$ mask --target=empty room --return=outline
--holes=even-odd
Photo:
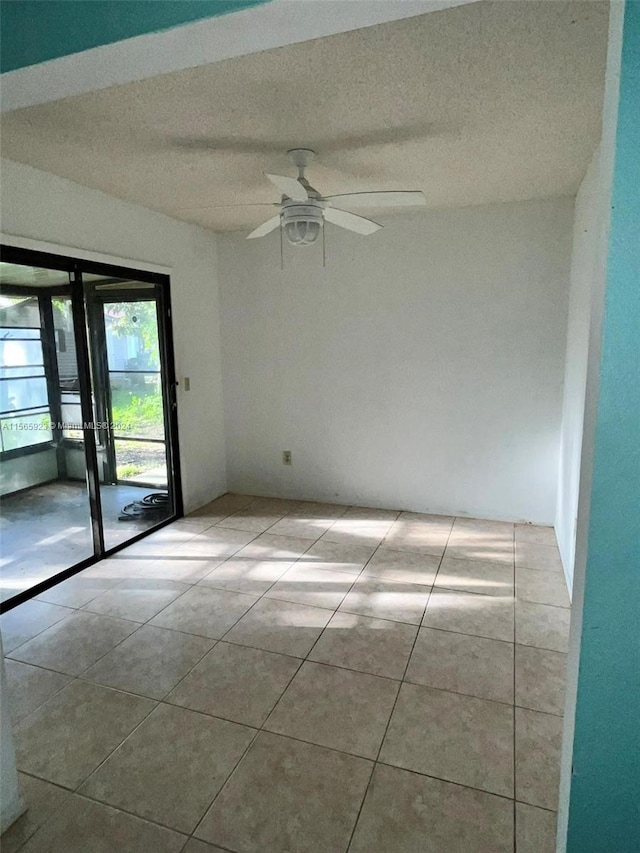
[[[1,850],[18,853],[631,853],[637,843],[633,707],[638,695],[639,434],[638,79],[640,5],[633,0],[112,0],[101,2],[6,0],[1,4],[0,516]]]

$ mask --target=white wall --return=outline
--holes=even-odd
[[[573,200],[557,199],[494,205],[448,211],[423,211],[386,217],[384,230],[367,239],[331,228],[327,234],[327,267],[323,270],[321,246],[285,250],[285,270],[281,271],[278,235],[247,243],[241,233],[218,237],[221,294],[228,481],[232,490],[351,503],[552,523],[555,517]],[[281,450],[293,451],[293,467],[282,466]]]
[[[596,151],[576,198],[574,223],[564,388],[564,393],[555,528],[569,590],[572,590],[575,549],[586,386],[593,292],[603,287],[606,267],[606,238],[608,222],[608,204],[603,204],[604,190],[600,151]]]
[[[179,432],[185,509],[193,509],[226,490],[226,482],[219,330],[219,313],[215,238],[206,231],[123,202],[57,177],[4,159],[1,164],[2,192],[1,198],[2,228],[6,242],[11,243],[10,235],[59,245],[62,253],[73,254],[74,249],[111,255],[135,267],[137,262],[170,267],[174,338],[177,376],[191,378],[191,392],[179,391]]]
[[[0,496],[5,496],[15,492],[57,479],[58,475],[58,469],[56,453],[54,448],[29,455],[20,456],[4,460],[0,466]]]

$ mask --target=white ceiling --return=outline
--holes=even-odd
[[[63,176],[112,195],[222,232],[255,226],[272,213],[256,207],[223,207],[279,200],[262,171],[293,173],[285,152],[290,147],[313,147],[320,155],[309,171],[310,181],[324,194],[381,189],[422,189],[430,207],[450,207],[575,193],[598,140],[606,55],[608,3],[596,1],[529,0],[488,2],[477,3],[242,57],[12,112],[2,118],[2,156]],[[209,204],[221,207],[194,211]]]

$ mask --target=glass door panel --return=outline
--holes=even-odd
[[[174,509],[168,463],[168,409],[167,378],[163,368],[160,296],[155,290],[135,282],[111,282],[96,285],[92,296],[99,308],[101,328],[96,337],[96,343],[102,338],[102,366],[94,372],[105,377],[102,408],[106,423],[102,424],[100,449],[104,460],[101,490],[105,544],[106,549],[116,546],[173,515]],[[94,306],[92,316],[98,318],[98,310]],[[101,355],[96,351],[95,362]]]
[[[75,348],[75,333],[71,309],[71,289],[68,272],[3,263],[0,267],[0,493],[2,497],[0,533],[0,600],[5,601],[93,556],[94,542],[87,483],[87,471],[81,416],[76,417],[80,431],[70,432],[66,425],[71,409],[67,400],[72,394],[79,410],[78,369]]]

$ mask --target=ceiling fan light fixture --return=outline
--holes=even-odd
[[[283,228],[288,243],[294,246],[306,246],[311,245],[317,241],[320,235],[323,224],[322,210],[319,206],[305,205],[286,206],[283,212]]]
[[[318,238],[320,234],[321,225],[318,221],[302,220],[289,222],[285,226],[285,236],[290,244],[296,246],[305,246],[313,244]]]

